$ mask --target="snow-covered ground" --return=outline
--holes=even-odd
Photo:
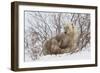
[[[83,50],[79,52],[71,54],[67,54],[69,53],[65,54],[53,55],[48,55],[39,57],[37,60],[33,60],[36,61],[54,61],[67,60],[82,60],[83,59],[84,60],[91,59],[91,51],[88,49],[84,49],[86,50]],[[27,53],[25,57],[27,58],[25,58],[25,62],[28,62],[33,61],[29,55]]]

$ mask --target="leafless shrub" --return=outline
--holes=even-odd
[[[24,39],[25,45],[24,43],[25,49],[26,50],[28,50],[33,60],[36,60],[38,57],[43,55],[43,50],[42,52],[44,42],[61,33],[64,32],[64,25],[62,25],[66,22],[73,22],[77,27],[79,35],[78,38],[79,38],[77,44],[77,50],[76,48],[75,53],[76,51],[80,51],[84,48],[86,48],[89,44],[90,46],[90,14],[86,13],[67,13],[67,12],[65,13],[61,12],[63,13],[58,12],[60,13],[52,12],[37,12],[39,11],[35,12],[27,11],[25,13],[25,29],[24,33],[25,31]]]

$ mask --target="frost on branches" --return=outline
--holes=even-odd
[[[67,59],[65,60],[78,59],[89,59],[91,54],[90,42],[90,14],[86,13],[68,13],[58,12],[60,13],[54,12],[47,12],[33,11],[35,12],[29,11],[25,11],[24,13],[25,17],[24,37],[24,50],[25,59],[24,57],[25,62],[28,61],[46,60],[47,62],[48,58],[50,60],[60,60]]]

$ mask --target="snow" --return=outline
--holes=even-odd
[[[86,60],[91,59],[91,52],[88,48],[87,50],[83,50],[79,52],[71,54],[68,53],[55,55],[51,55],[41,56],[36,60],[33,61],[55,61],[68,60]],[[31,60],[28,56],[27,54],[26,58],[27,57],[25,62],[29,62],[34,60]]]
[[[43,45],[42,41],[44,41],[44,38],[40,38],[40,35],[39,37],[38,35],[39,39],[39,43],[38,40],[34,45],[33,47],[32,39],[35,39],[36,39],[35,37],[33,38],[33,37],[32,33],[34,32],[38,32],[41,36],[41,37],[44,37],[44,34],[47,38],[48,36],[48,39],[55,36],[56,34],[56,29],[54,29],[58,26],[55,26],[56,22],[55,22],[54,16],[56,16],[55,18],[58,18],[59,13],[53,12],[43,12],[39,11],[41,12],[35,11],[37,12],[32,11],[34,12],[30,11],[25,11],[25,33],[26,37],[25,35],[26,43],[27,41],[29,48],[28,46],[29,51],[25,49],[24,56],[24,60],[25,62],[42,61],[51,61],[66,60],[78,60],[91,59],[91,50],[86,49],[76,53],[70,54],[66,53],[68,54],[51,55],[41,56],[38,57],[38,52],[37,54],[33,53],[32,54],[32,50],[31,52],[30,49],[36,46],[37,47],[38,45],[40,49],[43,48],[39,46],[41,46],[42,43]],[[61,32],[62,32],[65,30],[63,29],[64,25],[62,25],[66,22],[70,22],[70,21],[72,18],[72,14],[74,14],[76,18],[77,18],[77,15],[78,13],[75,14],[75,13],[66,13],[68,12],[64,13],[62,12],[61,20],[62,22],[60,23],[61,27]],[[81,15],[82,19],[83,17],[87,16],[87,14],[85,13],[81,13],[80,17]],[[79,31],[80,30],[79,23],[77,20],[76,22],[78,30]],[[87,22],[87,25],[90,20],[86,20],[84,21]],[[90,14],[88,14],[88,15],[88,19],[90,19]],[[47,34],[44,32],[44,28],[46,30]],[[45,27],[45,24],[46,22],[48,25],[48,26],[46,25]],[[81,18],[81,22],[83,22],[83,21]],[[35,56],[37,56],[36,60],[35,57]],[[44,22],[43,22],[45,19],[45,23]],[[41,17],[42,15],[42,19]]]
[[[55,55],[51,55],[43,56],[39,58],[39,61],[52,61],[65,60],[76,60],[89,59],[91,58],[90,52],[88,51],[80,51],[82,52],[78,52],[73,54],[63,54]]]

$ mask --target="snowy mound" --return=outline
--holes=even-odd
[[[33,60],[36,61],[54,61],[67,60],[76,60],[89,59],[91,58],[91,51],[87,49],[88,50],[83,50],[79,52],[71,54],[67,54],[69,53],[65,54],[52,55],[40,56],[37,60]],[[29,61],[33,61],[30,57],[27,56],[26,60],[27,59],[26,61],[28,62]]]

